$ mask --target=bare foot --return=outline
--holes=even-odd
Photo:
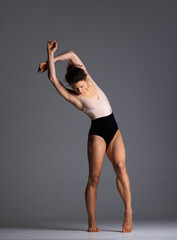
[[[132,220],[132,211],[128,212],[125,212],[124,215],[124,221],[122,227],[122,232],[126,233],[127,232],[131,232],[133,227]]]
[[[89,223],[88,232],[100,232],[100,229],[96,226],[96,222],[94,221],[90,221]]]

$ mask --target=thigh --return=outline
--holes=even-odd
[[[107,152],[108,159],[113,163],[111,164],[121,163],[119,162],[124,163],[125,163],[126,153],[125,147],[122,135],[120,131],[120,128],[115,135],[113,139],[110,143],[109,145],[106,154]]]
[[[102,166],[104,158],[104,157],[106,150],[106,144],[103,138],[99,136],[95,135],[91,135],[88,139],[88,146],[87,150],[88,154],[89,172],[89,177],[100,177]]]

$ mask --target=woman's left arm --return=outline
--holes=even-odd
[[[74,56],[74,53],[71,51],[67,51],[63,53],[58,55],[59,56],[53,57],[53,59],[54,63],[58,61],[72,60]],[[45,62],[40,63],[38,70],[38,72],[41,72],[42,73],[46,71],[49,67],[49,61],[45,61]]]
[[[72,51],[67,51],[65,52],[61,54],[60,54],[54,58],[54,62],[60,61],[71,60],[72,60],[73,56],[74,56],[74,52]]]
[[[67,60],[72,61],[72,62],[74,65],[79,67],[83,69],[88,76],[89,74],[85,66],[80,59],[74,52],[70,50],[71,51],[67,51],[53,58],[54,59],[54,63],[58,61],[63,61]],[[49,62],[47,60],[46,62],[42,62],[39,66],[38,71],[39,72],[43,73],[44,72],[48,69]]]
[[[64,52],[64,53],[59,55],[54,58],[54,62],[68,60],[72,61],[72,62],[74,65],[79,67],[83,69],[86,73],[88,76],[88,72],[86,68],[78,56],[72,51],[66,51],[68,52]]]

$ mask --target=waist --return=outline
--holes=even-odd
[[[110,115],[91,120],[91,125],[90,130],[91,132],[94,128],[94,131],[96,128],[96,132],[99,132],[103,130],[107,132],[111,131],[112,128],[118,128],[118,125],[116,120],[115,119],[113,112]]]
[[[92,123],[100,124],[98,123],[104,121],[109,121],[113,119],[114,121],[115,119],[113,112],[112,113],[106,116],[101,117],[94,119],[91,120]]]

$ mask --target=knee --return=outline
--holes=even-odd
[[[89,177],[88,182],[87,186],[88,184],[88,186],[97,187],[99,182],[99,177],[97,176],[92,176],[90,177]]]
[[[126,174],[126,168],[125,163],[121,162],[116,162],[114,165],[114,169],[117,175],[118,176]]]

